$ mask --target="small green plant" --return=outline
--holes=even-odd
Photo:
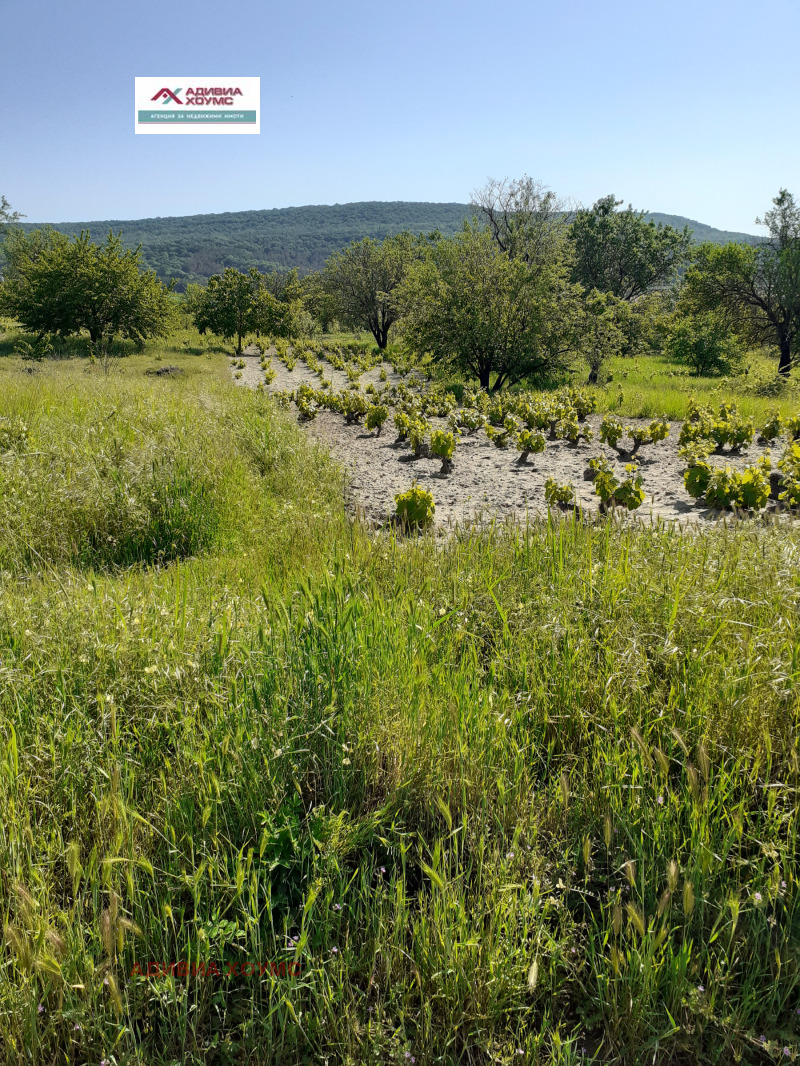
[[[570,447],[577,447],[582,439],[589,443],[593,438],[593,432],[589,426],[580,426],[576,412],[572,409],[556,423],[556,436],[560,439],[565,440]]]
[[[411,419],[408,432],[408,439],[416,458],[422,458],[426,450],[426,437],[430,429],[430,425],[423,417]]]
[[[610,414],[606,414],[602,421],[599,432],[599,439],[616,450],[619,440],[623,437],[624,433],[623,427],[621,421],[615,418]]]
[[[599,473],[613,471],[613,467],[605,457],[601,455],[589,459],[586,470],[584,473],[584,480],[589,481],[594,481],[596,477]]]
[[[488,424],[485,430],[487,438],[498,448],[503,449],[507,448],[511,437],[509,431],[505,429],[498,430]]]
[[[452,470],[453,462],[452,462],[455,450],[455,439],[452,432],[446,432],[441,430],[437,430],[432,433],[430,446],[431,454],[442,459],[441,474],[449,474]]]
[[[610,507],[621,506],[629,510],[638,509],[644,501],[645,495],[642,485],[643,480],[637,463],[630,463],[625,465],[626,478],[620,480],[612,469],[597,469],[594,481],[595,492],[601,499],[601,512],[605,513]]]
[[[517,446],[520,453],[517,462],[521,464],[527,463],[530,453],[540,453],[544,451],[546,446],[546,442],[544,434],[539,431],[526,430],[521,431],[516,438]]]
[[[759,510],[766,506],[770,496],[770,484],[769,475],[763,467],[753,466],[745,469],[740,477],[740,504],[747,509]]]
[[[397,443],[407,440],[411,423],[411,417],[405,412],[401,411],[397,411],[394,416],[394,424],[397,431]]]
[[[713,468],[705,492],[706,503],[711,507],[723,509],[740,502],[741,494],[741,476],[730,467]]]
[[[434,496],[414,483],[410,489],[406,492],[395,496],[396,510],[396,517],[405,528],[421,529],[427,528],[432,522],[435,512]]]
[[[800,439],[800,413],[799,415],[791,416],[785,420],[784,428],[790,441],[796,441]]]
[[[368,430],[375,430],[375,435],[380,437],[383,425],[387,421],[389,412],[387,407],[383,405],[371,405],[366,415],[365,424]]]
[[[782,435],[784,428],[782,416],[777,409],[770,413],[760,431],[758,437],[758,442],[762,444],[770,443],[778,438]]]
[[[684,473],[684,484],[687,491],[694,499],[699,499],[704,496],[712,476],[712,469],[709,463],[703,459],[697,459],[691,463]]]
[[[379,378],[380,382],[387,382],[388,378],[387,372],[385,368],[381,368]]]
[[[800,507],[800,443],[790,442],[778,463],[781,476],[782,490],[779,494],[779,499],[793,507]]]
[[[545,483],[545,487],[544,494],[546,503],[550,506],[565,506],[573,503],[575,498],[575,493],[572,485],[558,483],[554,478],[548,478]]]
[[[471,434],[475,433],[486,425],[486,421],[485,416],[476,410],[466,409],[462,409],[456,417],[458,427],[465,430]]]
[[[369,411],[370,405],[365,395],[360,392],[354,391],[346,391],[342,397],[342,413],[344,414],[346,424],[350,425],[355,424]]]

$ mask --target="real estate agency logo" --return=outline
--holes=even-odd
[[[180,76],[135,77],[135,133],[260,133],[260,77],[204,76]]]
[[[181,100],[177,94],[182,91],[181,86],[174,89],[163,87],[152,97],[152,102],[161,101],[164,106],[173,102],[181,106],[236,106],[235,97],[243,95],[241,87],[235,86],[199,86],[186,88],[185,100]]]

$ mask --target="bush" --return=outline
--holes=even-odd
[[[667,337],[666,352],[671,358],[691,368],[697,376],[726,374],[736,368],[742,360],[743,352],[739,342],[719,316],[713,313],[694,315],[678,320]]]
[[[697,500],[704,496],[708,506],[720,509],[736,506],[758,510],[765,506],[770,496],[770,481],[768,475],[768,464],[763,463],[746,469],[742,474],[728,466],[716,469],[703,459],[692,464],[684,473],[684,484],[689,494]]]
[[[768,443],[780,437],[783,432],[783,420],[780,413],[776,408],[767,418],[759,433],[758,441],[763,444]]]
[[[416,418],[411,420],[408,431],[408,439],[416,458],[422,458],[425,446],[425,440],[430,428],[429,423],[423,418]]]
[[[446,474],[450,473],[452,469],[452,462],[455,450],[455,439],[452,432],[448,432],[437,430],[431,435],[431,454],[442,459],[441,473]]]
[[[344,414],[346,425],[355,424],[369,411],[370,405],[368,400],[361,392],[353,391],[346,391],[342,397],[342,413]]]
[[[406,527],[418,529],[425,529],[432,523],[435,512],[435,503],[432,494],[414,484],[407,492],[395,496],[396,510],[396,517]]]
[[[383,405],[371,405],[366,416],[365,423],[367,430],[376,430],[376,436],[380,436],[384,424],[388,418],[388,408]]]
[[[548,478],[545,483],[545,487],[544,494],[546,503],[550,506],[564,506],[573,503],[575,498],[574,489],[572,485],[559,483],[554,479]]]
[[[743,420],[735,403],[724,402],[720,405],[719,412],[715,415],[712,408],[697,404],[691,397],[688,404],[688,416],[681,429],[679,443],[683,445],[699,440],[710,440],[714,442],[716,451],[721,452],[727,445],[731,451],[738,451],[752,443],[755,433],[753,419]]]
[[[526,463],[530,453],[539,453],[545,451],[546,443],[544,434],[538,431],[522,430],[517,437],[517,447],[520,453],[518,460],[520,464]]]
[[[630,510],[636,510],[644,502],[645,493],[642,487],[642,478],[637,464],[631,463],[626,465],[625,470],[628,476],[622,480],[618,478],[612,468],[607,467],[603,468],[597,467],[594,481],[595,491],[601,500],[601,510],[606,511],[609,507],[618,505]]]

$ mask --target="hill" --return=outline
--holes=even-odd
[[[295,267],[301,272],[320,269],[329,255],[352,241],[368,236],[378,239],[405,230],[426,233],[437,230],[446,235],[456,232],[473,210],[465,203],[390,202],[363,202],[132,220],[110,220],[51,224],[63,232],[74,235],[87,228],[95,238],[102,238],[110,230],[121,231],[126,246],[142,246],[142,263],[164,279],[177,278],[179,290],[191,282],[202,282],[228,265],[244,270],[254,266],[262,271]],[[759,239],[747,234],[724,231],[678,216],[655,213],[647,217],[681,228],[688,223],[697,240],[754,242]],[[27,223],[22,228],[31,229],[44,224]]]

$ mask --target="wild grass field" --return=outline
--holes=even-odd
[[[179,335],[103,370],[78,357],[46,362],[32,373],[11,354],[0,360],[0,414],[8,431],[0,456],[0,884],[4,944],[0,961],[0,1061],[7,1063],[536,1063],[765,1063],[800,1059],[799,833],[800,533],[791,527],[746,525],[691,532],[559,518],[433,537],[368,532],[344,512],[341,472],[266,396],[232,386],[224,352]],[[664,391],[644,360],[623,379],[623,414],[638,415]],[[167,363],[185,372],[157,378],[144,373]]]

